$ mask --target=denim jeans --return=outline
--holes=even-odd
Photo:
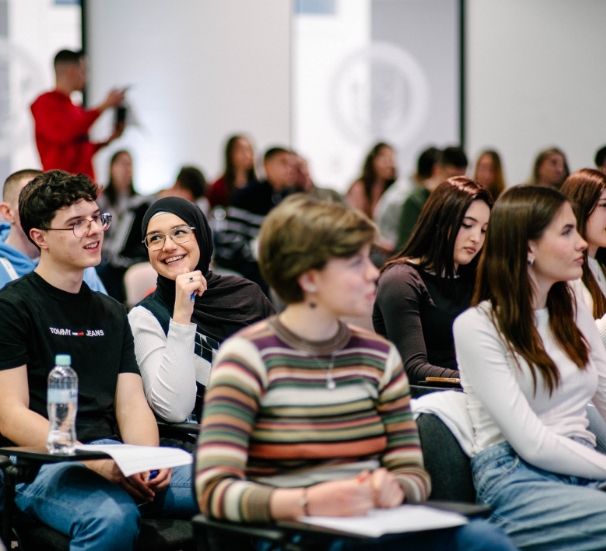
[[[100,550],[125,551],[134,549],[139,532],[141,517],[175,517],[190,518],[198,511],[193,492],[192,469],[189,465],[173,469],[170,485],[166,490],[157,493],[153,503],[138,506],[125,490],[78,462],[65,462],[44,465],[32,484],[18,484],[16,490],[16,506],[22,513],[41,522],[70,537],[70,551],[89,550]],[[98,440],[90,444],[119,444],[112,440]]]
[[[606,494],[596,488],[604,481],[594,481],[577,477],[561,475],[541,470],[527,463],[519,457],[508,443],[502,443],[488,448],[473,458],[471,464],[478,502],[493,507],[493,512],[489,520],[504,530],[518,547],[527,550],[606,550]]]

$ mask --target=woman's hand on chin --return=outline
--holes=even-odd
[[[188,271],[178,275],[175,281],[175,302],[173,316],[173,321],[182,324],[190,324],[196,296],[202,296],[207,288],[207,282],[200,270],[195,271]]]

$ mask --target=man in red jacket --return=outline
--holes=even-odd
[[[123,125],[114,127],[113,134],[104,142],[90,142],[88,135],[89,129],[105,109],[118,106],[124,99],[125,90],[111,90],[103,102],[95,108],[87,110],[81,106],[73,104],[70,98],[71,92],[83,90],[86,82],[86,67],[83,53],[63,50],[55,55],[54,64],[56,79],[56,88],[38,97],[30,107],[34,118],[36,143],[44,170],[61,169],[74,174],[79,173],[85,174],[95,181],[92,157],[98,150],[122,135]]]

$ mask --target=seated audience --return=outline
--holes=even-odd
[[[585,259],[582,268],[582,277],[570,283],[578,300],[584,303],[592,313],[603,341],[606,345],[606,277],[604,269],[606,258],[606,174],[600,171],[592,169],[582,169],[570,175],[565,181],[561,191],[570,198],[573,203],[580,234],[587,241],[587,248],[584,253]]]
[[[394,343],[402,358],[407,375],[412,384],[425,381],[426,377],[458,378],[452,330],[453,320],[470,306],[478,256],[483,244],[492,204],[491,196],[483,186],[464,177],[455,177],[444,182],[433,191],[424,207],[414,231],[405,248],[393,259],[386,264],[379,279],[373,315],[373,324],[376,331]]]
[[[476,164],[474,180],[487,189],[491,194],[495,201],[506,187],[501,159],[498,153],[493,150],[486,150],[479,154]]]
[[[364,162],[360,178],[353,183],[347,192],[346,199],[349,206],[362,212],[372,219],[379,200],[383,194],[397,179],[397,173],[394,149],[388,144],[381,142],[371,148]]]
[[[43,173],[42,171],[33,169],[23,169],[12,174],[6,179],[3,189],[3,201],[0,205],[0,215],[8,224],[0,223],[0,289],[10,282],[34,270],[38,264],[40,256],[40,251],[28,238],[23,231],[19,218],[19,195],[24,186],[35,177]],[[84,280],[91,290],[107,294],[105,289],[94,267],[87,267],[84,272]]]
[[[103,262],[98,268],[98,272],[108,291],[109,295],[121,302],[126,302],[126,295],[123,281],[126,270],[133,265],[146,260],[146,251],[141,242],[142,238],[139,229],[142,218],[149,205],[153,201],[152,197],[140,195],[135,191],[133,181],[133,162],[129,151],[121,150],[114,153],[110,160],[109,181],[103,192],[98,198],[98,204],[101,211],[112,214],[112,224],[104,237],[102,254]]]
[[[225,149],[225,170],[223,175],[210,186],[208,187],[206,195],[208,199],[211,209],[220,206],[226,208],[230,204],[231,198],[234,192],[256,182],[257,180],[254,165],[254,151],[251,142],[248,137],[241,135],[234,135],[228,139]]]
[[[434,167],[434,171],[432,177],[423,182],[423,187],[416,190],[407,198],[402,207],[399,223],[398,236],[396,244],[396,249],[401,249],[408,241],[424,206],[432,191],[440,184],[444,181],[452,177],[459,176],[464,176],[468,165],[468,160],[466,155],[462,148],[458,147],[447,147],[440,153],[439,158]]]
[[[532,177],[527,185],[534,185],[550,187],[556,189],[560,189],[563,183],[569,174],[569,170],[565,155],[560,149],[554,147],[545,150],[539,153],[535,160]]]
[[[597,168],[599,170],[606,173],[606,146],[600,148],[596,153],[594,161]]]
[[[207,388],[197,459],[196,489],[200,507],[204,515],[236,522],[266,522],[311,515],[344,516],[364,515],[373,507],[385,508],[426,500],[430,489],[429,475],[424,471],[416,425],[410,412],[408,382],[395,346],[373,333],[350,327],[339,321],[342,316],[361,316],[371,312],[378,272],[368,257],[377,229],[362,213],[302,195],[289,198],[268,215],[261,230],[259,262],[265,278],[288,305],[284,312],[243,330],[222,345]],[[462,549],[470,534],[480,549],[513,549],[501,534],[489,534],[494,539],[491,545],[481,545],[489,525],[473,523],[461,529],[427,532],[420,537],[397,536],[401,549]]]
[[[586,405],[591,399],[602,417],[606,416],[606,353],[593,319],[585,307],[576,303],[567,283],[582,276],[583,252],[587,245],[576,229],[577,222],[569,200],[561,193],[551,188],[534,186],[518,186],[506,191],[494,206],[479,267],[472,307],[454,322],[456,353],[473,429],[473,449],[472,470],[479,503],[492,507],[491,522],[505,530],[520,549],[606,549],[606,494],[601,490],[606,480],[606,456],[595,450],[595,436],[587,430]]]
[[[194,412],[194,420],[199,423],[202,404],[196,402],[197,395],[202,396],[218,346],[227,338],[240,329],[274,314],[274,309],[258,286],[244,278],[214,274],[209,267],[213,250],[211,230],[205,217],[195,205],[181,198],[163,198],[151,205],[143,221],[142,230],[152,266],[158,273],[157,288],[128,314],[134,337],[135,351],[148,403],[156,415],[168,422],[183,422]]]
[[[404,179],[400,178],[391,186],[385,191],[375,209],[374,216],[382,236],[387,240],[391,241],[395,245],[397,241],[400,216],[404,202],[417,188],[424,186],[425,181],[431,178],[440,152],[436,147],[429,147],[420,154],[417,161],[417,166],[415,174],[409,178]]]
[[[83,281],[84,269],[100,263],[103,234],[112,220],[100,212],[96,203],[97,187],[88,177],[56,170],[37,175],[20,194],[19,214],[23,231],[40,250],[40,262],[34,271],[7,285],[0,293],[0,444],[45,447],[49,429],[46,398],[48,374],[57,353],[69,353],[79,381],[76,427],[78,441],[86,443],[123,443],[157,446],[159,442],[157,423],[146,401],[134,351],[132,335],[124,307],[109,297],[91,290]],[[71,538],[70,549],[97,549],[130,550],[136,546],[141,514],[190,517],[195,512],[190,466],[159,470],[157,477],[150,480],[149,471],[125,477],[112,459],[98,461],[53,463],[42,466],[33,482],[17,484],[15,504],[23,514],[48,525]]]
[[[206,189],[206,180],[201,170],[193,166],[185,166],[180,169],[173,187],[158,192],[158,198],[173,197],[180,197],[189,201],[199,207],[205,215],[208,215],[210,208],[209,200],[205,197]]]
[[[261,276],[257,262],[257,236],[264,217],[289,194],[293,193],[296,181],[295,166],[295,156],[293,152],[281,147],[274,147],[266,151],[264,158],[264,165],[266,179],[245,187],[234,193],[225,219],[216,221],[213,233],[215,244],[215,261],[218,266],[232,270],[259,284],[265,293],[269,293],[269,288]]]

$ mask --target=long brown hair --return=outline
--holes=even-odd
[[[492,319],[519,367],[518,355],[528,363],[536,392],[538,378],[542,378],[550,393],[558,386],[560,379],[559,370],[544,348],[542,340],[535,325],[532,306],[534,287],[528,272],[528,244],[541,238],[545,230],[568,200],[564,194],[551,188],[535,186],[516,186],[506,191],[496,202],[492,212],[485,243],[479,263],[475,289],[472,304],[476,305],[486,300],[492,304]],[[583,371],[586,367],[589,356],[588,344],[576,325],[573,294],[565,281],[554,283],[546,296],[550,328],[555,340],[571,360]]]
[[[363,183],[366,197],[369,203],[372,201],[372,189],[377,177],[374,167],[374,160],[378,155],[382,149],[386,148],[393,151],[393,147],[386,143],[380,142],[374,145],[366,157],[364,162],[360,179]],[[396,181],[397,176],[397,172],[394,172],[394,177],[390,179],[386,180],[384,192]]]
[[[586,240],[586,225],[589,218],[596,208],[602,193],[606,188],[606,174],[594,169],[581,169],[570,175],[563,184],[561,191],[572,200],[577,220],[578,231]],[[592,296],[593,302],[593,314],[595,319],[600,319],[606,312],[606,298],[602,292],[587,262],[587,250],[584,250],[584,258],[582,280]],[[606,251],[600,248],[595,257],[601,265],[605,266]]]
[[[419,258],[419,267],[444,276],[440,281],[446,284],[452,284],[455,276],[454,247],[456,239],[466,213],[472,202],[482,200],[491,208],[493,204],[492,197],[486,188],[468,178],[460,176],[450,178],[439,185],[430,195],[421,213],[410,238],[404,248],[383,267],[383,271],[394,264],[402,264],[412,258]],[[479,254],[468,265],[459,266],[458,275],[474,275]]]
[[[109,202],[112,206],[115,206],[117,202],[117,191],[113,179],[111,170],[114,164],[118,159],[119,156],[124,155],[128,155],[132,159],[130,152],[126,150],[117,150],[112,156],[110,160],[109,180],[107,185],[104,189],[104,195],[108,198]],[[134,186],[132,179],[131,180],[128,193],[130,197],[131,196],[137,195]]]
[[[477,177],[478,165],[482,157],[487,156],[491,159],[493,165],[494,175],[494,179],[487,187],[495,201],[505,189],[506,187],[501,159],[498,153],[493,150],[486,150],[481,152],[477,159],[476,163],[474,179],[477,181]]]
[[[233,152],[237,144],[238,140],[242,139],[251,142],[245,135],[234,135],[229,138],[226,144],[224,154],[225,171],[224,176],[225,185],[226,187],[228,196],[231,197],[235,189],[236,169],[233,159]],[[247,171],[247,183],[255,182],[257,179],[254,165]]]
[[[553,147],[539,152],[535,160],[533,167],[532,180],[528,183],[531,185],[538,185],[539,179],[539,174],[540,168],[544,161],[550,156],[554,154],[560,155],[563,160],[565,173],[564,180],[569,176],[570,172],[566,157],[563,151],[556,147]],[[562,186],[558,186],[559,189]]]

